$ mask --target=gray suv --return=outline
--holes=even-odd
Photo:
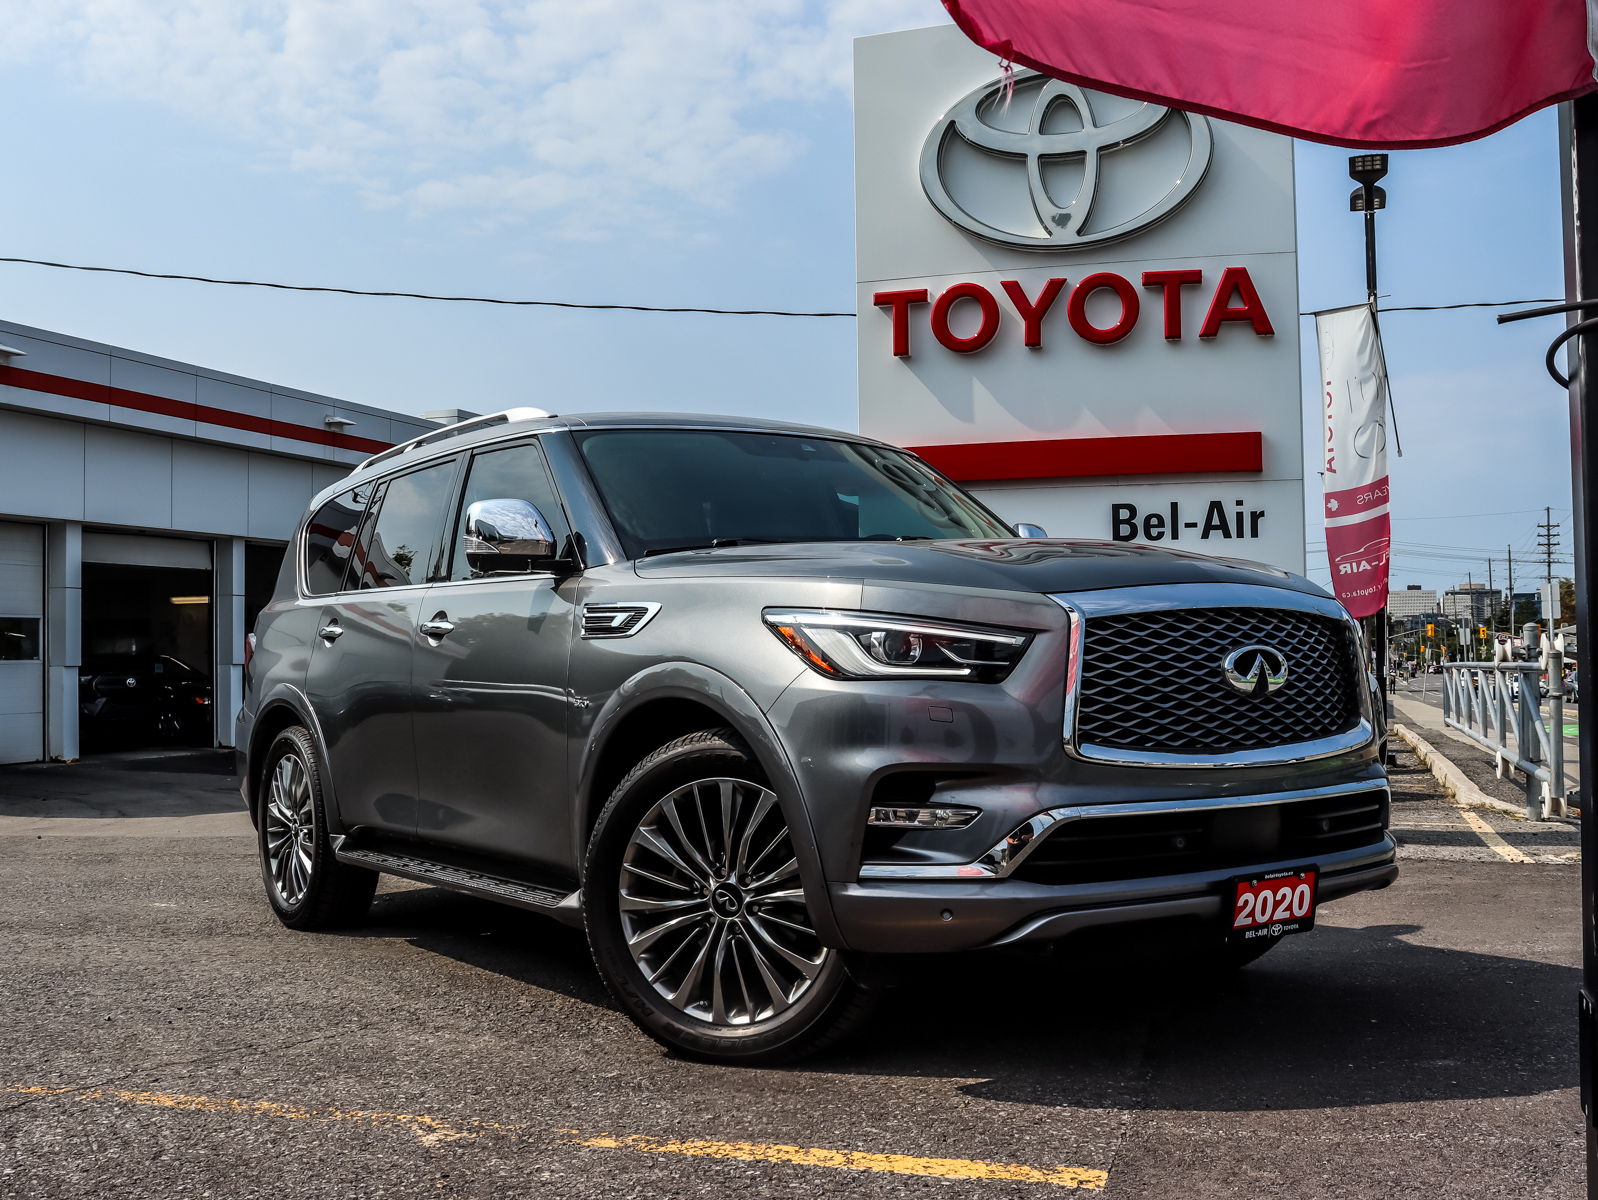
[[[1133,545],[1023,537],[911,453],[856,435],[752,420],[632,414],[567,417],[513,410],[443,429],[375,456],[311,504],[252,637],[236,743],[269,903],[288,927],[311,930],[360,919],[381,871],[543,913],[585,930],[600,973],[623,1010],[662,1044],[703,1058],[749,1063],[787,1059],[839,1040],[864,1019],[895,956],[1050,943],[1105,925],[1126,937],[1179,929],[1216,964],[1238,966],[1313,924],[1316,905],[1396,879],[1380,716],[1356,623],[1317,586],[1267,566]]]

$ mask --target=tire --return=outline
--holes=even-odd
[[[596,823],[585,862],[583,901],[588,937],[596,965],[613,997],[644,1032],[672,1051],[723,1064],[762,1065],[794,1060],[840,1042],[866,1022],[877,997],[850,978],[840,952],[821,945],[805,907],[802,876],[781,807],[747,745],[730,729],[694,732],[647,755],[617,786]]]
[[[341,863],[335,858],[328,835],[319,756],[308,730],[295,725],[277,734],[266,756],[261,777],[263,791],[257,829],[259,859],[268,900],[279,920],[290,928],[304,931],[335,928],[356,922],[370,909],[379,872]]]

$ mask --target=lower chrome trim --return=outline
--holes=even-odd
[[[1173,754],[1111,748],[1087,744],[1067,748],[1077,757],[1086,760],[1125,765],[1139,765],[1161,767],[1227,767],[1240,768],[1271,765],[1289,765],[1328,757],[1366,746],[1376,737],[1372,724],[1362,717],[1357,727],[1344,733],[1313,741],[1217,755]]]
[[[1222,902],[1219,896],[1209,895],[1160,902],[1133,904],[1046,914],[1032,918],[1004,935],[989,942],[986,946],[1003,946],[1032,941],[1055,940],[1081,929],[1094,926],[1186,916],[1210,919],[1218,915]]]
[[[971,864],[862,864],[859,879],[916,879],[977,880],[1005,878],[1010,875],[1040,842],[1042,835],[1063,822],[1139,814],[1198,811],[1271,804],[1364,792],[1388,792],[1386,782],[1365,781],[1291,791],[1189,800],[1175,800],[1053,808],[1034,815]]]

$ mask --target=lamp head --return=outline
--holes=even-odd
[[[1385,153],[1350,155],[1349,164],[1349,174],[1351,178],[1363,185],[1375,184],[1388,174],[1389,156]]]

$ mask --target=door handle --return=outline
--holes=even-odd
[[[329,642],[336,640],[344,631],[336,621],[320,629],[318,632],[319,637]]]
[[[430,638],[439,639],[454,631],[455,625],[442,613],[431,620],[422,622],[419,627],[421,633]]]

